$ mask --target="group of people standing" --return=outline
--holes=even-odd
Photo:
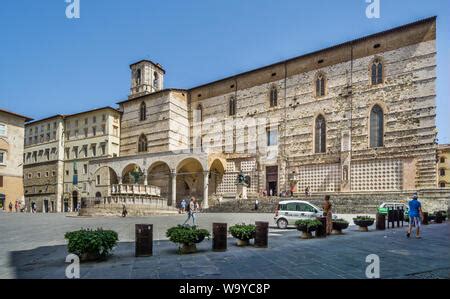
[[[14,204],[11,201],[8,206],[9,212],[13,212],[13,208],[16,213],[19,212],[24,212],[26,207],[26,206],[17,200],[16,200]]]
[[[416,238],[419,239],[421,238],[420,233],[421,222],[423,221],[423,213],[421,203],[418,199],[418,195],[416,191],[411,198],[413,199],[408,202],[409,212],[408,210],[409,216],[409,222],[408,229],[406,234],[407,238],[410,238],[412,230],[414,226],[416,230]],[[333,228],[332,221],[332,205],[330,201],[330,196],[326,195],[324,199],[323,207],[324,215],[326,218],[326,231],[327,235],[331,234]]]

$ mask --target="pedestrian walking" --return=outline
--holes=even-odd
[[[19,203],[16,199],[15,204],[15,212],[17,213],[19,210]]]
[[[10,202],[9,205],[9,211],[12,212],[13,206],[12,202]]]
[[[195,197],[191,197],[191,199],[188,206],[187,214],[188,216],[183,225],[185,225],[190,221],[188,220],[192,219],[193,226],[196,226],[196,215],[198,207]]]
[[[186,209],[187,203],[185,198],[183,198],[180,204],[181,208],[181,212],[185,213],[186,211]]]
[[[255,201],[254,208],[254,210],[257,211],[259,207],[259,202],[257,198]]]
[[[309,186],[305,188],[305,196],[308,197],[309,195]]]
[[[125,203],[124,205],[123,203],[122,210],[122,217],[126,217],[128,213],[126,207]]]
[[[332,230],[332,205],[330,202],[330,196],[328,195],[326,195],[324,199],[323,207],[324,213],[325,218],[326,216],[326,234],[329,235],[331,234]]]
[[[422,213],[421,203],[418,199],[417,191],[412,195],[412,199],[409,203],[409,218],[410,220],[407,233],[406,235],[408,239],[409,238],[411,234],[412,230],[412,226],[414,225],[416,229],[416,237],[417,239],[421,238],[420,233],[421,219],[423,219],[423,211]]]

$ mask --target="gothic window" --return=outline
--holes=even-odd
[[[383,111],[379,105],[375,105],[372,109],[370,115],[370,147],[372,148],[381,147],[385,144],[383,144],[384,126],[384,115]]]
[[[383,66],[382,62],[378,59],[377,59],[372,63],[371,70],[371,79],[372,85],[375,85],[383,83]]]
[[[154,89],[158,89],[159,85],[159,76],[157,72],[154,72],[154,76],[153,85]]]
[[[203,120],[203,109],[201,104],[200,103],[197,107],[197,120],[198,122],[202,122]]]
[[[270,95],[270,107],[276,107],[277,105],[278,94],[278,90],[277,90],[276,86],[274,86],[271,88]]]
[[[318,153],[325,153],[326,151],[326,124],[325,119],[323,115],[319,115],[316,119],[315,124],[315,152]]]
[[[140,121],[142,121],[146,120],[146,106],[145,102],[142,102],[140,106]]]
[[[316,96],[319,97],[325,96],[326,80],[325,75],[321,73],[317,75],[315,84],[316,88]]]
[[[232,96],[229,101],[229,116],[234,116],[236,113],[236,99]]]
[[[136,84],[137,86],[141,85],[141,69],[137,69],[136,74]]]
[[[143,134],[139,137],[138,146],[138,152],[147,152],[147,139],[145,135]]]

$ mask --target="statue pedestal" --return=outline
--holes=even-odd
[[[237,188],[236,197],[237,200],[244,200],[248,199],[247,194],[247,185],[243,184],[237,184]]]

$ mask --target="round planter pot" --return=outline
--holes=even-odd
[[[359,231],[364,232],[368,232],[368,227],[366,226],[359,226]]]
[[[181,248],[180,249],[180,253],[185,254],[193,253],[197,252],[196,244],[182,244]]]
[[[80,261],[82,262],[97,261],[101,259],[101,256],[97,253],[82,253],[80,257]]]
[[[367,232],[368,231],[368,227],[374,224],[374,220],[354,220],[355,225],[359,226],[359,231],[363,232]]]
[[[335,235],[339,235],[343,234],[342,231],[343,230],[335,229],[333,227],[332,234]]]
[[[333,222],[332,224],[333,230],[340,231],[341,234],[342,232],[342,230],[347,229],[349,225],[349,223]]]
[[[195,240],[195,244],[196,242],[197,244],[202,242],[205,238],[205,236],[200,236]]]
[[[238,246],[248,246],[249,244],[249,240],[245,240],[237,239],[236,244]]]
[[[310,232],[302,231],[301,234],[300,238],[303,239],[311,239],[312,237],[312,233]]]

